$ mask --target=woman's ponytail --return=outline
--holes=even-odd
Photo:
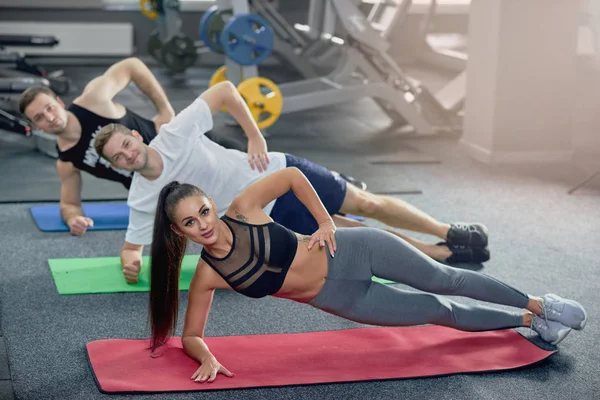
[[[187,243],[187,238],[179,235],[171,229],[171,219],[169,214],[182,197],[177,195],[182,185],[177,182],[171,182],[162,189],[159,196],[154,222],[152,246],[150,252],[151,259],[150,266],[150,289],[149,312],[152,335],[151,344],[152,351],[164,344],[175,331],[178,315],[179,288],[178,288],[181,265]]]

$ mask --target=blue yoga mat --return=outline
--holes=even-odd
[[[87,230],[126,230],[128,225],[129,213],[129,209],[126,203],[107,203],[103,204],[91,204],[83,205],[83,209],[85,216],[91,218],[94,222],[94,226]],[[30,211],[36,224],[41,231],[48,232],[64,232],[69,231],[68,226],[62,221],[59,205],[32,206]],[[364,221],[364,218],[347,214],[346,217],[360,221]]]
[[[129,213],[129,209],[126,203],[104,203],[102,204],[86,204],[82,206],[85,216],[91,218],[94,222],[94,226],[87,230],[126,230],[128,225]],[[62,232],[69,231],[68,226],[62,221],[59,205],[45,205],[31,207],[30,211],[36,224],[41,231],[48,232]]]

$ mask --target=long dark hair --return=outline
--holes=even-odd
[[[181,184],[177,181],[173,181],[165,186],[160,193],[157,205],[153,230],[153,238],[150,253],[151,258],[150,267],[149,315],[152,334],[151,345],[152,351],[164,344],[175,331],[178,315],[179,288],[178,287],[182,260],[187,246],[187,238],[179,235],[171,229],[175,209],[181,200],[194,195],[206,195],[198,187],[188,184]]]

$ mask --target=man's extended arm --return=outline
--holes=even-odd
[[[163,89],[158,81],[147,66],[139,59],[135,57],[131,57],[114,64],[102,75],[94,79],[88,83],[80,97],[74,101],[88,106],[94,103],[112,102],[114,96],[122,90],[131,82],[135,83],[138,87],[153,103],[159,115],[169,116],[172,118],[174,112]]]

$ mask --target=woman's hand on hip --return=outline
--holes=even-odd
[[[311,250],[315,243],[319,244],[321,248],[325,247],[326,242],[327,244],[331,255],[333,258],[336,251],[336,247],[335,234],[336,229],[335,225],[332,221],[328,221],[323,223],[319,224],[319,228],[311,237],[310,241],[308,245],[308,250]]]

